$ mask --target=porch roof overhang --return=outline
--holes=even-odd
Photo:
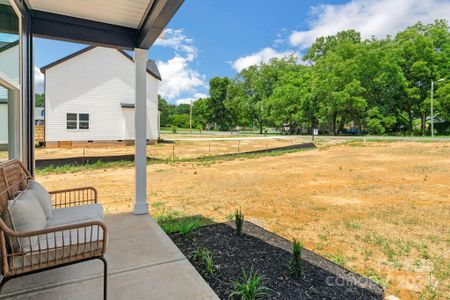
[[[135,48],[149,49],[153,44],[184,1],[185,0],[112,0],[108,1],[100,0],[57,0],[14,0],[21,13],[30,17],[32,36],[87,44],[131,50]]]

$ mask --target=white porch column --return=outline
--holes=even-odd
[[[148,214],[147,191],[146,185],[147,179],[147,174],[146,170],[147,165],[146,148],[147,144],[146,140],[147,108],[147,102],[146,97],[147,93],[146,78],[146,72],[148,56],[148,50],[135,48],[135,53],[135,189],[134,214]]]

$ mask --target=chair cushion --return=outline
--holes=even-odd
[[[48,219],[47,226],[52,227],[64,225],[74,224],[87,221],[103,221],[103,209],[100,203],[96,203],[94,204],[83,205],[77,206],[69,207],[54,209],[52,216],[49,221]]]
[[[38,252],[28,253],[25,251],[23,256],[16,256],[8,258],[11,269],[15,270],[19,273],[27,271],[21,268],[41,266],[41,264],[54,265],[69,261],[85,259],[91,257],[97,257],[101,255],[103,246],[107,241],[104,240],[104,234],[102,230],[98,225],[90,226],[85,229],[74,229],[69,231],[59,232],[55,234],[42,235],[39,239],[39,245],[40,251]]]
[[[27,190],[29,190],[35,197],[39,202],[46,216],[47,221],[51,218],[52,214],[52,202],[50,194],[47,191],[41,184],[33,180],[29,180]]]
[[[19,232],[24,232],[45,229],[47,224],[46,216],[39,203],[39,202],[30,191],[26,190],[17,195],[15,199],[8,203],[8,208],[10,212],[15,230]],[[26,238],[21,238],[21,244],[23,248],[34,247],[37,242],[37,238],[34,237],[30,239]],[[15,252],[20,252],[20,249],[14,249]]]
[[[1,216],[1,217],[4,222],[11,230],[16,231],[16,228],[15,228],[13,219],[10,211],[10,207],[13,203],[15,201],[12,200],[8,201],[8,207],[5,208]],[[7,251],[8,253],[12,253],[14,249],[18,250],[23,248],[22,247],[20,243],[20,239],[11,236],[5,235]]]

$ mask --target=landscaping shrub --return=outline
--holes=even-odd
[[[241,208],[240,208],[236,210],[235,215],[236,232],[238,236],[242,235],[242,230],[243,226],[244,216],[241,210]]]
[[[272,290],[263,284],[269,280],[263,275],[259,275],[257,271],[253,272],[253,269],[248,275],[243,269],[243,274],[241,278],[240,278],[234,282],[234,291],[231,293],[230,298],[245,300],[252,300],[266,298],[270,296],[272,292]]]
[[[294,239],[293,243],[293,247],[292,256],[289,265],[291,274],[293,278],[298,278],[301,276],[302,272],[302,261],[301,254],[303,246],[300,242]]]

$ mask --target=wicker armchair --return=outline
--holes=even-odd
[[[20,161],[12,160],[0,164],[0,230],[1,274],[3,278],[0,284],[0,293],[5,283],[12,278],[94,259],[100,259],[104,264],[104,299],[106,299],[107,291],[107,263],[104,257],[108,232],[105,224],[101,221],[95,220],[82,222],[75,224],[57,226],[29,232],[18,232],[8,226],[5,217],[8,205],[8,200],[14,199],[17,194],[25,189],[31,176]],[[97,203],[97,193],[95,189],[88,187],[50,192],[54,209]],[[21,247],[21,242],[29,246]]]

